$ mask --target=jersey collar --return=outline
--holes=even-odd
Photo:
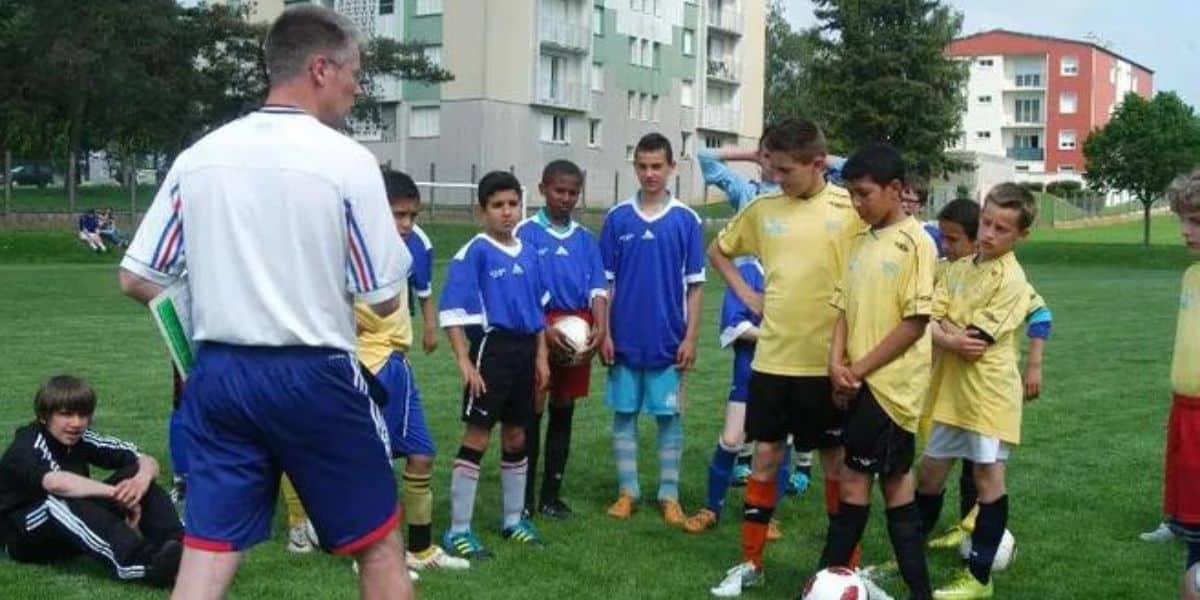
[[[561,240],[569,237],[574,231],[578,224],[571,218],[565,228],[561,228],[553,224],[550,220],[543,207],[535,214],[534,219],[536,223],[543,227],[546,232],[552,236]]]
[[[514,236],[515,245],[509,246],[502,244],[485,233],[480,233],[477,237],[481,238],[491,244],[502,252],[515,259],[520,253],[523,247],[522,241],[518,237]]]

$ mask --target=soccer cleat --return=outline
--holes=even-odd
[[[659,504],[664,522],[669,525],[675,527],[680,527],[684,525],[686,517],[681,506],[677,500],[662,500]]]
[[[567,520],[573,513],[572,509],[564,502],[558,498],[542,503],[538,512],[546,516],[559,520]]]
[[[740,596],[743,590],[747,588],[762,586],[765,582],[765,576],[761,568],[756,568],[752,562],[746,562],[737,565],[727,571],[726,576],[717,586],[710,588],[710,592],[713,596],[721,598],[731,598]]]
[[[412,569],[408,567],[407,571],[410,578],[410,581],[415,582],[419,581],[420,577],[418,573]],[[360,571],[357,560],[352,560],[351,564],[352,570],[355,575],[359,575]]]
[[[968,535],[967,531],[959,523],[949,529],[942,535],[929,541],[928,548],[941,550],[946,549],[958,549],[963,541]]]
[[[888,560],[886,562],[874,565],[869,565],[858,570],[859,576],[865,579],[869,579],[875,581],[880,581],[885,580],[897,574],[899,571],[898,563],[894,560]]]
[[[1175,535],[1165,522],[1159,524],[1156,528],[1150,531],[1140,534],[1139,537],[1142,541],[1148,542],[1159,543],[1168,542],[1174,539]]]
[[[751,468],[749,464],[738,463],[734,467],[731,476],[731,486],[736,487],[744,487],[748,478],[751,474]]]
[[[783,533],[780,527],[779,521],[775,519],[771,519],[768,525],[766,537],[767,541],[777,541],[783,537]]]
[[[608,515],[618,519],[627,519],[631,517],[635,506],[635,499],[631,496],[622,493],[617,500],[611,505],[607,511]]]
[[[470,563],[467,559],[451,556],[440,547],[436,545],[432,545],[424,551],[416,553],[406,552],[406,562],[409,569],[415,571],[430,569],[463,570],[470,568]]]
[[[803,495],[808,488],[810,483],[810,479],[808,475],[802,472],[797,471],[792,473],[789,477],[786,486],[786,493],[789,495]]]
[[[450,555],[473,561],[492,558],[492,553],[483,546],[474,533],[469,531],[455,533],[448,531],[443,535],[442,546]]]
[[[503,529],[502,534],[503,538],[539,547],[545,545],[539,534],[530,521],[526,520],[521,520],[517,524]]]
[[[687,518],[683,524],[684,531],[691,533],[701,533],[716,526],[718,522],[718,515],[713,511],[707,508],[704,508],[694,515]]]
[[[287,551],[300,554],[313,552],[314,546],[314,542],[308,533],[312,525],[306,520],[306,521],[290,529],[288,535]]]
[[[976,600],[992,598],[994,594],[994,590],[991,580],[986,584],[981,583],[968,571],[964,570],[955,580],[948,585],[934,591],[933,596],[934,600]]]

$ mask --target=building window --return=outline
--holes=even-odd
[[[409,133],[410,137],[435,137],[440,135],[440,106],[413,106],[410,111],[410,116]]]
[[[654,55],[650,41],[646,39],[641,39],[641,60],[640,65],[648,67],[654,67]]]
[[[1076,149],[1077,140],[1076,139],[1076,132],[1073,130],[1063,130],[1059,132],[1059,150],[1071,150]]]
[[[422,51],[424,58],[431,64],[437,66],[441,66],[442,62],[441,54],[442,54],[442,45],[431,45],[429,46],[425,46]]]
[[[988,95],[977,96],[978,103],[983,104],[990,104],[992,100],[992,96]]]
[[[598,147],[601,143],[602,138],[601,121],[600,119],[589,119],[589,132],[588,145],[594,147]]]
[[[594,35],[603,35],[604,9],[602,6],[595,6],[593,11],[592,26],[592,31]]]
[[[1028,123],[1033,124],[1042,122],[1041,98],[1019,98],[1015,100],[1015,123]]]
[[[661,67],[662,62],[661,59],[661,44],[654,42],[652,46],[652,51],[650,55],[649,67],[656,68]]]
[[[1015,77],[1015,83],[1016,87],[1020,88],[1041,87],[1041,82],[1042,78],[1040,73],[1018,73]]]
[[[1059,111],[1062,114],[1074,114],[1077,110],[1077,94],[1074,92],[1063,92],[1060,94]]]
[[[983,67],[991,67],[994,63],[993,59],[981,59],[977,61],[978,66]]]
[[[650,103],[648,94],[642,93],[639,98],[639,109],[640,119],[644,121],[650,120]]]
[[[566,116],[555,114],[544,114],[542,117],[542,140],[546,142],[559,143],[568,143],[567,130],[568,120]]]
[[[1078,73],[1078,58],[1075,56],[1065,56],[1061,58],[1060,67],[1060,73],[1064,76],[1076,76]]]
[[[695,31],[688,29],[684,29],[682,35],[682,52],[686,55],[695,55]]]
[[[600,92],[604,90],[603,81],[603,65],[600,63],[592,63],[591,70],[591,87],[592,91]]]
[[[976,134],[977,139],[991,139],[991,131],[977,131]]]
[[[379,14],[383,15],[394,14],[394,0],[379,0]]]
[[[658,95],[652,95],[650,99],[650,118],[657,123],[660,119],[660,115],[659,108],[660,104]]]
[[[416,0],[415,13],[416,16],[438,14],[442,13],[442,0]]]
[[[653,14],[657,16],[662,16],[662,12],[661,8],[662,0],[653,0]]]
[[[637,109],[637,94],[630,90],[627,95],[627,115],[629,119],[636,119],[638,114]]]
[[[688,158],[691,154],[691,141],[692,133],[684,131],[686,132],[681,132],[680,157],[683,158]]]
[[[695,95],[694,82],[691,80],[684,79],[681,84],[681,105],[685,107],[693,107],[695,104]]]
[[[1074,173],[1076,170],[1075,166],[1070,164],[1063,164],[1058,167],[1058,171],[1061,173]]]
[[[625,150],[626,161],[634,161],[634,145],[626,145]]]
[[[642,61],[640,41],[635,37],[629,37],[629,56],[630,64],[636,65],[640,65]]]
[[[1015,171],[1020,172],[1029,172],[1030,166],[1026,164],[1019,164],[1014,167]]]
[[[704,141],[706,149],[720,149],[723,145],[723,141],[720,137],[714,136],[705,136]]]

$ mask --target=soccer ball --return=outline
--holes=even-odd
[[[1011,532],[1006,529],[1000,543],[993,561],[992,571],[1004,571],[1009,567],[1015,558],[1016,554],[1016,545],[1015,538]],[[965,561],[969,557],[972,549],[971,536],[967,535],[960,544],[960,555]]]
[[[569,351],[562,348],[555,344],[550,347],[550,359],[554,364],[563,366],[579,364],[583,358],[582,350],[586,347],[591,330],[590,325],[583,318],[573,315],[567,315],[554,321],[550,326],[555,328],[566,346],[570,347]]]
[[[868,600],[868,591],[862,580],[850,568],[836,566],[827,568],[815,574],[805,585],[802,600]]]

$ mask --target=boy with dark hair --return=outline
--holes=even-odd
[[[471,525],[481,460],[488,447],[493,425],[501,423],[501,479],[503,506],[502,537],[541,546],[541,536],[522,514],[528,463],[524,428],[533,414],[534,393],[543,389],[549,378],[543,311],[551,296],[543,282],[537,249],[512,235],[521,214],[521,183],[510,173],[496,170],[482,177],[478,187],[479,213],[485,229],[456,252],[448,270],[446,284],[439,301],[440,322],[448,335],[464,385],[462,419],[467,426],[451,474],[451,524],[443,538],[443,546],[460,558],[483,559],[492,556],[473,533]],[[468,342],[464,327],[481,326],[484,332],[480,340]]]
[[[708,250],[709,259],[741,301],[763,319],[750,377],[745,430],[747,437],[757,440],[751,476],[747,485],[742,531],[742,559],[711,592],[718,597],[731,597],[763,582],[762,559],[769,524],[777,499],[776,479],[787,436],[791,433],[796,450],[819,449],[825,475],[826,510],[832,519],[838,508],[841,434],[846,415],[831,403],[832,388],[828,374],[828,350],[837,311],[828,304],[843,268],[851,239],[864,226],[853,209],[845,189],[828,184],[824,176],[826,156],[825,138],[819,128],[809,121],[789,120],[773,126],[762,141],[775,181],[782,187],[780,194],[760,196],[729,223]],[[732,256],[757,255],[764,269],[765,293],[756,293],[733,264]]]
[[[841,474],[840,507],[830,524],[819,568],[849,565],[868,521],[871,482],[878,478],[887,508],[888,530],[900,570],[913,598],[927,599],[931,593],[924,553],[920,514],[914,499],[914,481],[911,471],[915,449],[915,435],[922,405],[927,395],[931,364],[931,345],[925,333],[931,309],[937,251],[917,220],[903,210],[900,199],[904,178],[904,164],[895,148],[878,144],[859,151],[848,160],[843,171],[857,213],[871,227],[856,236],[844,274],[831,301],[838,310],[829,357],[829,371],[836,404],[851,411],[844,430],[845,462]]]
[[[183,527],[167,493],[154,482],[159,466],[152,457],[140,453],[132,444],[95,433],[90,427],[96,406],[96,395],[88,384],[73,376],[59,375],[46,380],[34,398],[35,421],[18,429],[0,461],[0,537],[10,557],[19,562],[47,563],[85,554],[98,561],[120,580],[140,580],[163,587],[173,584],[182,554]],[[115,473],[104,482],[89,478],[92,465]]]
[[[601,252],[611,297],[609,336],[601,343],[602,360],[611,365],[607,378],[606,403],[613,411],[613,445],[618,475],[619,497],[607,512],[616,519],[630,518],[640,495],[637,471],[637,418],[642,410],[654,415],[658,428],[660,479],[657,497],[665,523],[680,527],[686,519],[677,497],[682,446],[682,376],[694,366],[701,306],[702,284],[705,280],[702,225],[698,214],[672,197],[666,185],[675,166],[670,141],[654,132],[641,137],[634,151],[634,165],[640,188],[634,196],[612,208],[607,214],[601,234]]]
[[[1024,394],[1017,364],[1016,332],[1029,310],[1029,284],[1012,251],[1017,242],[1026,236],[1036,217],[1036,205],[1031,192],[1013,183],[1002,183],[989,191],[979,218],[978,253],[955,262],[936,284],[931,329],[933,343],[941,349],[934,362],[931,395],[934,426],[922,458],[917,498],[926,534],[935,526],[942,504],[945,480],[955,458],[973,461],[972,474],[978,491],[979,515],[971,536],[972,550],[967,562],[968,569],[948,586],[935,591],[934,598],[953,600],[989,599],[993,594],[991,567],[1008,522],[1008,498],[1005,483],[1006,462],[1012,447],[1020,442],[1021,414]]]
[[[573,162],[556,159],[545,166],[538,188],[546,204],[534,215],[517,225],[516,236],[536,249],[542,261],[544,283],[550,294],[546,315],[545,341],[553,357],[555,348],[571,355],[574,351],[566,346],[553,324],[566,316],[576,316],[588,322],[592,329],[582,360],[575,362],[551,362],[549,385],[550,415],[546,437],[546,461],[539,503],[535,499],[536,470],[540,446],[542,415],[546,407],[546,396],[541,394],[536,397],[534,415],[525,434],[529,460],[525,497],[526,514],[532,514],[535,510],[553,518],[564,519],[572,514],[571,508],[559,497],[568,457],[575,400],[588,397],[592,354],[607,335],[608,292],[598,243],[592,233],[572,219],[571,213],[578,202],[584,174]]]

